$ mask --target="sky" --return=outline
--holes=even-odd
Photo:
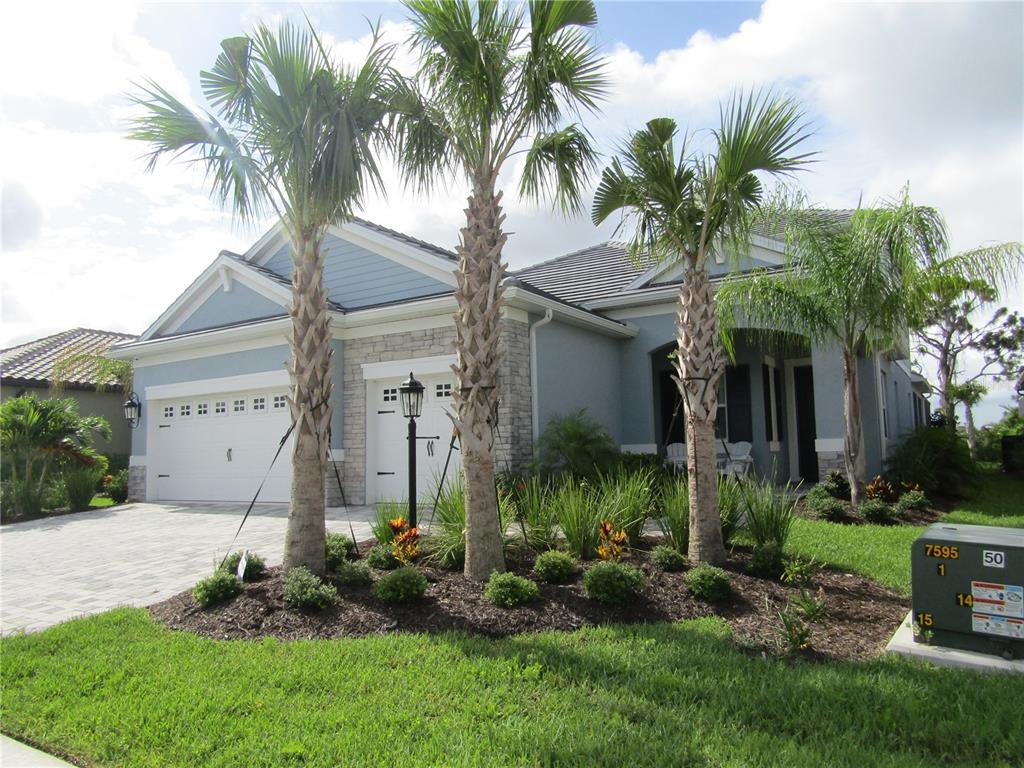
[[[600,113],[583,117],[607,162],[623,138],[653,117],[668,115],[701,138],[717,123],[719,103],[738,89],[770,87],[799,99],[811,121],[817,162],[798,179],[811,201],[828,207],[854,207],[896,195],[908,183],[915,202],[937,206],[946,217],[953,249],[1024,238],[1024,3],[802,3],[769,1],[763,3],[601,2],[595,34],[612,88]],[[2,189],[0,347],[77,326],[141,333],[224,248],[243,252],[270,223],[240,227],[210,199],[199,172],[179,164],[162,163],[146,174],[143,147],[123,137],[133,110],[125,94],[149,77],[181,97],[203,106],[198,73],[213,64],[222,39],[243,33],[257,23],[302,18],[303,9],[340,60],[356,62],[369,45],[369,22],[379,20],[386,40],[405,43],[404,7],[396,3],[63,3],[8,0],[0,11],[0,166]],[[501,178],[508,188],[506,258],[514,269],[614,237],[614,222],[596,229],[586,216],[567,220],[547,206],[517,200],[513,194],[520,167],[514,163]],[[467,188],[459,181],[425,198],[405,191],[394,168],[385,168],[386,196],[366,199],[363,217],[449,248],[455,244]],[[979,424],[997,420],[1012,397],[1008,385],[999,384],[977,410]],[[1021,285],[1002,297],[1010,308],[1024,309]],[[415,59],[403,48],[395,63],[411,74]]]

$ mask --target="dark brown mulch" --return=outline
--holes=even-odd
[[[263,580],[246,585],[243,594],[226,604],[208,609],[199,608],[188,591],[149,607],[152,615],[168,627],[220,639],[252,639],[270,636],[285,639],[346,637],[397,632],[466,632],[495,637],[548,630],[571,630],[600,624],[664,622],[718,615],[729,623],[739,644],[754,651],[776,653],[782,626],[777,613],[800,589],[775,581],[745,574],[750,553],[736,548],[726,567],[731,574],[734,596],[719,603],[709,603],[689,595],[681,573],[664,573],[650,566],[646,551],[634,551],[628,559],[646,572],[646,584],[636,599],[623,606],[606,606],[585,597],[579,576],[569,585],[540,584],[540,598],[527,606],[510,609],[499,608],[483,598],[481,585],[466,580],[460,573],[423,567],[430,584],[422,601],[396,606],[378,601],[369,587],[339,587],[340,600],[336,606],[321,613],[297,612],[286,607],[282,599],[283,583],[280,569],[271,569]],[[862,577],[825,570],[818,573],[809,592],[825,594],[828,615],[812,625],[813,659],[865,659],[879,653],[909,608],[908,599]],[[509,557],[509,569],[528,576],[533,556],[524,552]]]

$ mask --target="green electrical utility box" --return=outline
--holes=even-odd
[[[936,523],[930,526],[912,545],[912,598],[916,640],[942,646],[1000,655],[1008,659],[1024,658],[1024,529]]]

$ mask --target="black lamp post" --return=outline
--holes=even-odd
[[[138,425],[141,418],[141,404],[135,392],[130,392],[123,406],[124,417],[130,428],[135,429]]]
[[[425,387],[410,373],[409,379],[402,383],[399,388],[400,398],[403,416],[409,420],[408,427],[408,464],[409,486],[409,528],[417,528],[416,458],[416,420],[421,414],[422,403]]]

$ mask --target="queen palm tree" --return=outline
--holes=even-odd
[[[904,345],[914,320],[927,295],[920,268],[924,254],[945,248],[946,236],[943,220],[934,208],[915,206],[905,190],[901,197],[872,208],[859,209],[847,220],[813,208],[787,212],[787,268],[780,273],[760,270],[721,286],[717,298],[726,313],[738,309],[753,324],[802,335],[813,342],[837,346],[842,356],[845,431],[844,442],[846,472],[854,506],[862,499],[866,477],[857,357],[890,351]]]
[[[325,566],[325,480],[327,433],[332,410],[331,335],[324,285],[322,245],[328,226],[349,218],[368,185],[381,185],[374,149],[385,138],[393,73],[390,63],[393,47],[380,45],[376,35],[364,64],[352,71],[335,64],[315,33],[284,22],[276,31],[260,24],[251,35],[226,39],[212,69],[201,73],[202,89],[212,111],[198,113],[150,80],[132,98],[144,113],[135,119],[129,137],[150,144],[148,171],[165,155],[204,167],[211,192],[242,221],[249,221],[274,212],[291,239],[293,261],[290,342],[291,349],[289,402],[293,426],[292,480],[284,562],[285,569],[301,565],[321,574]]]
[[[588,134],[576,124],[563,125],[563,116],[594,107],[604,91],[605,80],[587,28],[596,24],[596,13],[591,0],[531,0],[527,17],[521,7],[488,1],[411,0],[406,4],[412,15],[413,41],[421,57],[417,78],[404,82],[396,96],[398,155],[407,180],[423,190],[454,175],[467,179],[471,188],[457,250],[455,327],[457,356],[454,424],[460,440],[465,478],[466,520],[465,575],[477,581],[505,568],[495,495],[494,419],[500,394],[498,376],[504,270],[502,254],[507,237],[497,177],[515,153],[523,152],[524,165],[519,192],[530,199],[551,192],[567,213],[580,211],[580,186],[596,162]]]
[[[671,118],[657,118],[631,137],[620,153],[604,171],[594,201],[592,219],[598,225],[619,210],[624,213],[621,225],[635,227],[629,249],[632,259],[682,262],[683,272],[678,295],[676,368],[674,377],[685,407],[690,501],[690,559],[695,562],[722,562],[725,556],[717,507],[717,485],[714,434],[718,385],[725,363],[707,267],[708,255],[717,247],[735,256],[746,251],[755,214],[765,198],[759,174],[782,177],[801,169],[811,156],[794,151],[809,135],[800,110],[792,100],[765,92],[735,97],[721,112],[720,126],[713,133],[713,146],[706,154],[692,154],[685,141],[676,153],[677,124]]]

